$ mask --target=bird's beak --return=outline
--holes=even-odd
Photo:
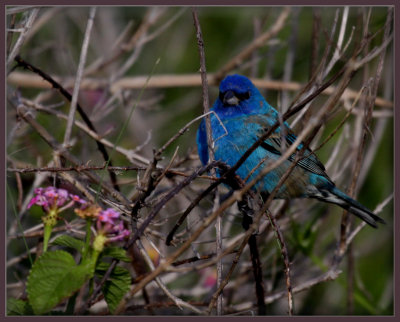
[[[223,99],[224,106],[225,105],[229,105],[233,106],[238,105],[240,100],[236,97],[234,92],[232,91],[227,91],[224,96]]]

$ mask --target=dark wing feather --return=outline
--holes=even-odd
[[[308,147],[304,153],[303,157],[297,164],[304,169],[311,172],[322,176],[331,181],[325,172],[325,167],[318,159]],[[281,155],[281,137],[279,134],[275,133],[265,141],[261,143],[261,147],[274,154]],[[297,139],[296,135],[291,132],[287,129],[288,133],[285,137],[285,142],[287,145],[287,147],[291,146]],[[297,155],[293,154],[287,159],[292,162],[294,162],[296,156]],[[302,143],[296,148],[299,150],[303,147]]]

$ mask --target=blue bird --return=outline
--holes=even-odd
[[[265,99],[249,79],[240,75],[229,75],[220,83],[219,94],[211,110],[217,114],[220,120],[213,114],[210,114],[212,134],[214,142],[214,157],[232,167],[248,149],[263,133],[274,125],[279,119],[278,113]],[[377,228],[377,222],[386,223],[382,219],[338,189],[325,172],[324,166],[309,148],[304,151],[304,158],[299,161],[285,182],[275,195],[275,199],[308,198],[315,198],[322,201],[338,205],[360,218],[373,227]],[[282,139],[286,148],[295,142],[296,138],[288,123],[284,122],[284,133],[279,126],[246,160],[235,172],[244,180],[250,181],[260,173],[263,168],[275,162],[281,155]],[[266,174],[252,189],[264,195],[270,194],[296,157],[294,153],[279,166]],[[203,118],[197,133],[197,143],[199,156],[202,163],[207,165],[208,159],[208,151],[205,122]],[[301,149],[301,143],[296,149]]]

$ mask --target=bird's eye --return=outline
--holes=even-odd
[[[241,101],[246,100],[250,98],[250,91],[243,93],[237,93],[236,95]]]
[[[238,98],[241,101],[246,100],[250,98],[250,91],[244,93],[240,93],[234,92],[234,96]],[[220,92],[219,95],[219,99],[222,101],[224,101],[225,96],[227,92]]]

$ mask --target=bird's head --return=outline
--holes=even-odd
[[[264,103],[265,101],[259,91],[247,77],[235,74],[227,76],[220,84],[219,91],[219,96],[216,103],[217,108],[226,110],[230,110],[230,113],[241,112],[247,113],[258,112],[264,107]]]

